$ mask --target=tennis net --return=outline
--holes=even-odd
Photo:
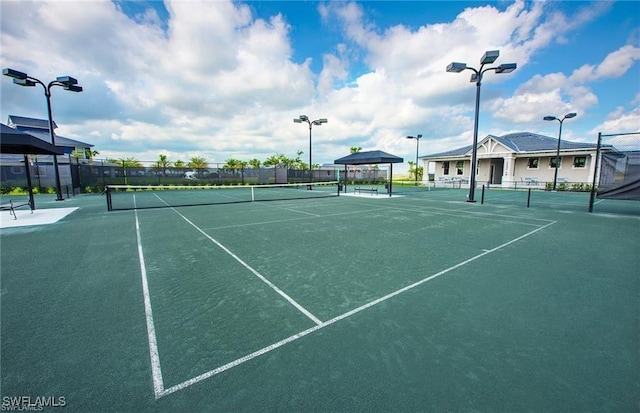
[[[186,206],[224,204],[250,202],[331,197],[339,195],[337,181],[326,182],[285,184],[248,185],[240,186],[162,186],[110,185],[105,188],[108,211]]]

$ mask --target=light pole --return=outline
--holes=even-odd
[[[562,119],[552,116],[546,116],[542,119],[546,121],[551,121],[555,120],[559,121],[560,126],[559,127],[559,131],[557,148],[556,155],[555,168],[553,186],[553,191],[555,191],[557,182],[558,171],[560,159],[560,146],[561,142],[562,126],[565,119],[574,118],[578,114],[573,112],[565,115]]]
[[[452,62],[447,66],[446,71],[449,72],[459,73],[466,69],[474,72],[471,76],[470,82],[476,83],[476,92],[475,113],[474,130],[471,165],[470,184],[470,191],[468,197],[467,202],[476,202],[474,199],[476,167],[477,151],[477,141],[480,97],[480,91],[482,78],[484,73],[490,70],[494,70],[496,74],[509,73],[515,70],[518,64],[514,63],[507,63],[494,67],[489,67],[485,68],[485,65],[494,63],[500,55],[498,50],[492,51],[486,51],[480,62],[480,68],[476,69],[472,67],[468,67],[465,63]]]
[[[418,186],[418,162],[419,144],[419,140],[423,137],[421,136],[423,135],[419,134],[414,137],[415,136],[408,136],[405,138],[410,139],[415,139],[416,141],[416,159],[414,168],[415,182],[415,186]]]
[[[309,126],[309,182],[312,183],[312,126],[320,126],[323,124],[328,122],[327,118],[322,118],[312,121],[309,120],[308,116],[304,115],[300,115],[299,118],[293,119],[294,123],[301,123],[306,122]],[[313,188],[309,184],[308,189],[310,190]]]
[[[3,75],[13,78],[13,83],[22,86],[29,87],[33,87],[39,84],[44,88],[44,93],[46,97],[48,114],[49,129],[51,144],[55,146],[55,138],[52,115],[51,102],[51,89],[54,85],[62,87],[66,90],[74,92],[82,92],[83,88],[77,85],[77,81],[75,78],[68,76],[57,77],[56,80],[50,82],[46,85],[41,80],[29,76],[25,73],[8,68],[3,69]],[[58,164],[57,155],[53,155],[54,174],[56,187],[57,201],[63,201]]]

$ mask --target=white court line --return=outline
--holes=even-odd
[[[140,228],[136,206],[136,199],[134,193],[133,197],[135,214],[135,222],[137,241],[137,246],[140,265],[146,320],[151,366],[154,392],[156,399],[162,397],[164,389],[155,329],[148,285],[147,275],[141,240]]]
[[[252,223],[239,224],[223,226],[207,228],[204,230],[214,230],[235,228],[246,227],[250,226],[263,225],[296,221],[301,220],[307,220],[310,218],[305,216],[306,217],[300,217],[267,221],[256,222]],[[383,210],[383,208],[375,208],[375,209],[355,211],[339,213],[323,215],[315,215],[315,217],[319,218],[338,217],[336,216],[359,214],[378,211]]]
[[[218,241],[212,237],[175,209],[176,208],[171,207],[172,210],[199,232],[215,244],[221,249],[233,258],[244,267],[256,276],[301,312],[316,324],[321,324],[322,322],[310,312],[267,279],[261,274]],[[156,195],[162,202],[166,202]]]
[[[552,221],[525,234],[496,247],[492,249],[486,250],[475,256],[430,276],[393,292],[343,314],[287,338],[271,345],[263,348],[222,366],[197,376],[193,378],[164,390],[160,396],[162,397],[184,389],[190,386],[235,367],[287,344],[330,325],[354,315],[423,284],[441,276],[449,272],[464,266],[476,260],[521,240],[556,223],[558,221]]]

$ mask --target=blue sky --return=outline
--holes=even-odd
[[[285,1],[238,2],[214,1],[1,1],[1,64],[46,81],[68,74],[78,78],[85,92],[73,95],[58,88],[53,90],[53,108],[59,134],[93,144],[103,158],[133,157],[154,162],[163,153],[173,160],[201,156],[214,163],[231,158],[263,160],[277,152],[294,157],[297,150],[308,152],[308,128],[291,120],[301,114],[330,121],[313,130],[313,163],[328,163],[349,153],[352,145],[368,150],[381,149],[413,161],[416,144],[404,137],[421,133],[420,155],[432,154],[472,143],[476,86],[468,81],[471,72],[445,73],[446,64],[456,60],[477,68],[485,50],[500,50],[499,63],[516,62],[519,69],[509,74],[486,73],[482,86],[479,137],[526,131],[557,137],[558,123],[542,121],[543,116],[577,112],[579,116],[564,123],[563,139],[595,143],[598,132],[612,133],[640,131],[640,1],[607,2],[559,1],[538,2],[386,1],[345,2]],[[6,77],[0,82],[2,123],[10,114],[46,118],[46,108],[42,90],[19,88]]]

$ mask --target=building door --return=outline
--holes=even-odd
[[[504,158],[491,159],[490,174],[490,184],[502,184],[502,178],[504,170]]]

